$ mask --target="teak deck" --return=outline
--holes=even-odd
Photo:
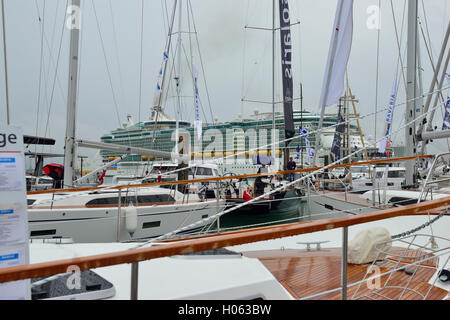
[[[338,289],[330,293],[313,297],[317,300],[334,300],[341,299],[341,249],[333,248],[332,249],[310,250],[312,251],[291,249],[244,252],[244,256],[252,258],[258,258],[295,299],[300,299],[312,296],[327,291]],[[376,281],[372,279],[364,282],[360,285],[351,284],[368,278],[376,274],[371,272],[366,276],[368,269],[372,264],[358,265],[348,264],[348,280],[347,299],[363,299],[422,300],[425,296],[427,300],[443,300],[449,292],[427,283],[436,271],[437,258],[418,265],[407,267],[406,271],[415,271],[414,276],[402,271],[394,271],[391,276],[387,275],[382,276],[377,289],[368,289],[376,287]],[[401,259],[399,267],[396,256],[421,256],[417,261],[423,259],[423,252],[412,250],[405,254],[404,248],[392,248],[387,259],[377,264],[381,274],[402,266],[406,263],[414,262],[414,258]]]

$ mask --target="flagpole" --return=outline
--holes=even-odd
[[[317,159],[318,147],[320,143],[321,134],[320,130],[322,129],[323,123],[323,119],[325,111],[326,99],[329,90],[331,78],[331,72],[334,65],[335,55],[336,51],[336,47],[339,33],[339,29],[341,21],[341,17],[344,1],[345,0],[339,0],[339,9],[336,24],[336,29],[334,35],[331,54],[330,56],[331,60],[326,74],[328,75],[326,83],[323,97],[325,97],[322,102],[321,109],[321,113],[317,130],[315,141],[315,146],[313,162],[313,166],[316,166]]]
[[[6,101],[6,109],[7,123],[9,126],[10,122],[9,99],[8,79],[7,62],[6,38],[5,21],[5,19],[4,0],[1,1],[2,17],[2,26],[3,42],[4,60],[5,80]]]

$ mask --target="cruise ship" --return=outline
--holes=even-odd
[[[308,164],[306,149],[306,139],[298,135],[286,144],[284,134],[284,117],[282,112],[276,112],[274,116],[271,112],[262,113],[255,110],[247,119],[239,115],[235,121],[202,125],[201,134],[202,139],[199,141],[198,127],[188,121],[178,120],[179,135],[187,135],[190,140],[190,147],[189,151],[191,162],[215,162],[218,166],[221,174],[233,174],[256,173],[261,166],[257,155],[272,159],[270,164],[275,165],[276,169],[283,169],[284,157],[288,154],[296,161],[297,167]],[[100,137],[102,142],[169,152],[175,151],[177,121],[169,116],[162,109],[152,111],[149,120],[135,123],[130,115],[122,127],[112,131]],[[145,175],[146,172],[150,172],[152,167],[168,161],[149,156],[130,155],[120,163],[109,170],[109,174],[134,175]],[[318,157],[319,162],[323,162],[325,156],[330,154],[332,144],[338,119],[337,115],[330,114],[324,117],[322,134]],[[295,129],[299,132],[299,126],[311,133],[307,138],[314,149],[316,137],[314,133],[318,126],[320,115],[307,111],[294,110],[294,119]],[[357,126],[348,124],[348,146],[353,151],[357,148],[361,148],[362,145]],[[123,155],[112,151],[101,150],[100,154],[104,163]],[[272,137],[273,119],[275,119],[275,133],[274,138],[275,146],[272,151]],[[288,149],[288,153],[283,152]]]

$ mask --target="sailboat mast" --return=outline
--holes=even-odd
[[[80,9],[80,0],[71,0],[71,5],[67,10],[71,14],[68,22],[68,26],[70,29],[70,42],[69,65],[68,99],[67,106],[66,130],[65,139],[64,162],[64,184],[65,188],[69,188],[73,186],[74,171],[74,167],[76,163],[75,141],[76,123],[77,88],[78,76],[79,37],[80,31],[80,23],[79,19]]]
[[[275,120],[275,28],[276,10],[276,6],[275,1],[277,0],[273,0],[272,7],[273,7],[272,14],[272,125],[271,142],[274,143],[275,139],[275,127],[276,129]],[[272,143],[272,151],[274,152],[275,151],[275,147]],[[276,155],[272,154],[273,158]]]
[[[9,126],[10,122],[10,118],[9,101],[8,77],[7,60],[6,39],[5,21],[5,17],[4,0],[1,0],[2,20],[2,25],[3,45],[4,61],[5,87],[6,105],[6,109],[7,123]]]
[[[407,55],[407,100],[405,116],[405,123],[408,124],[405,128],[405,152],[404,156],[415,156],[417,152],[414,139],[415,133],[415,123],[410,123],[415,119],[416,113],[416,99],[418,91],[417,84],[417,24],[418,2],[417,0],[408,0],[408,32]],[[405,161],[406,179],[406,186],[414,186],[416,182],[416,171],[415,160]]]
[[[177,39],[178,45],[177,52],[178,74],[176,75],[177,99],[176,123],[176,143],[178,143],[179,139],[179,125],[181,106],[181,88],[180,84],[181,76],[181,56],[182,44],[182,40],[181,36],[182,32],[181,27],[182,29],[182,0],[179,0],[179,19],[178,24],[179,22],[178,31],[178,41]]]

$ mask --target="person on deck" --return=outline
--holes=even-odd
[[[289,162],[287,164],[287,170],[295,170],[296,168],[296,164],[292,157],[290,157]],[[295,173],[289,173],[289,182],[291,182],[295,180]]]

